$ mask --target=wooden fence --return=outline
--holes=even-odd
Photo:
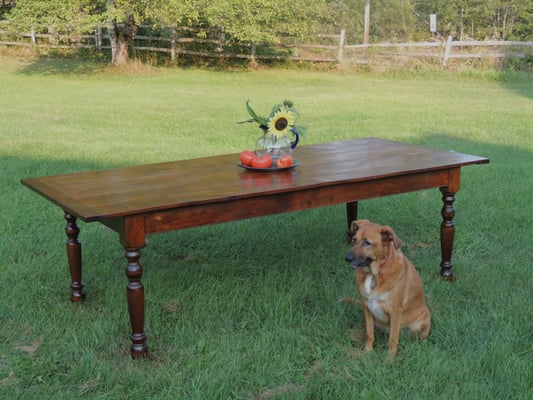
[[[453,41],[453,37],[449,36],[446,42],[442,63],[446,66],[450,59],[479,58],[489,58],[493,59],[513,57],[514,58],[522,58],[533,55],[533,42],[505,41]],[[465,49],[470,49],[466,52],[459,51],[455,53],[452,52],[454,48]]]
[[[279,44],[261,45],[238,44],[225,40],[224,33],[212,33],[203,38],[198,37],[196,30],[189,28],[166,28],[156,35],[150,32],[150,27],[142,27],[132,46],[134,52],[150,52],[167,54],[172,62],[182,56],[221,58],[306,61],[311,62],[371,64],[386,59],[396,62],[400,59],[426,59],[446,66],[453,59],[486,59],[521,58],[533,56],[533,42],[501,41],[454,41],[451,36],[444,41],[436,41],[405,43],[383,43],[364,45],[353,45],[345,44],[345,33],[343,29],[339,35],[318,35],[314,44],[299,43],[295,38],[282,37]],[[19,34],[12,40],[3,40],[4,36],[0,30],[0,46],[23,46],[70,49],[93,49],[101,51],[110,49],[109,35],[104,33],[105,29],[97,28],[92,35],[67,35],[31,32]]]

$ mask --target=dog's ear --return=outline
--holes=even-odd
[[[350,235],[354,235],[357,231],[358,230],[357,221],[356,222],[355,220],[351,222],[350,227],[348,233]]]
[[[365,224],[369,222],[370,221],[366,219],[363,219],[359,220],[353,220],[350,226],[350,231],[353,235],[359,230],[360,226],[360,225]]]
[[[394,231],[390,226],[383,226],[381,231],[382,237],[383,242],[392,242],[394,246],[396,249],[400,248],[402,243]]]
[[[351,241],[353,236],[357,233],[361,224],[368,223],[369,221],[365,219],[361,219],[363,220],[355,220],[351,222],[349,230],[347,232],[348,240]]]

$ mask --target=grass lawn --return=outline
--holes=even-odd
[[[533,77],[492,72],[462,73],[435,72],[380,74],[294,70],[210,71],[195,69],[149,69],[142,73],[112,70],[76,61],[24,60],[0,57],[0,399],[6,399],[383,399],[533,399],[533,232],[531,226],[533,182]],[[21,178],[238,152],[253,145],[260,132],[255,126],[235,123],[247,118],[245,103],[248,98],[256,111],[264,113],[285,98],[293,99],[309,131],[302,144],[374,136],[489,157],[491,164],[463,168],[461,190],[456,197],[456,234],[453,260],[456,280],[450,283],[439,280],[441,199],[438,189],[360,202],[360,216],[392,226],[404,243],[404,251],[421,274],[433,322],[431,336],[423,342],[403,335],[394,364],[385,364],[387,335],[379,334],[374,352],[364,353],[364,322],[361,309],[338,302],[344,295],[357,297],[353,275],[343,260],[346,251],[344,206],[334,206],[150,236],[143,257],[149,359],[133,361],[129,356],[130,331],[125,294],[125,259],[115,233],[98,224],[80,224],[87,298],[82,304],[71,304],[62,211],[20,184]]]

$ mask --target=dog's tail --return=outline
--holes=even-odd
[[[349,297],[344,297],[338,301],[346,305],[354,305],[359,306],[361,303],[359,299],[357,299]]]

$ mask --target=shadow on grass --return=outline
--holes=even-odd
[[[525,48],[521,47],[517,48],[513,46],[509,46],[505,51],[506,55],[502,63],[503,72],[500,75],[502,87],[506,89],[510,90],[530,99],[533,98],[533,53],[531,53],[531,48]]]
[[[32,62],[19,69],[17,73],[31,75],[89,75],[104,72],[108,64],[108,59],[97,55],[84,57],[77,55],[62,55],[50,54],[48,55],[40,55]]]
[[[460,225],[467,225],[471,229],[478,230],[467,234],[473,236],[478,235],[480,240],[488,243],[492,240],[500,242],[505,231],[510,236],[515,235],[517,241],[528,235],[530,219],[530,195],[533,191],[533,180],[526,178],[530,176],[531,160],[533,156],[533,152],[524,147],[477,142],[443,133],[429,135],[422,140],[416,142],[421,145],[446,150],[486,157],[490,160],[490,164],[467,166],[461,169],[461,188],[456,197],[456,222]],[[525,248],[524,253],[520,252],[525,258]]]
[[[511,91],[529,99],[533,99],[533,73],[510,73],[511,77],[508,77],[509,73],[502,73],[502,78],[500,82],[501,86],[507,90]]]

